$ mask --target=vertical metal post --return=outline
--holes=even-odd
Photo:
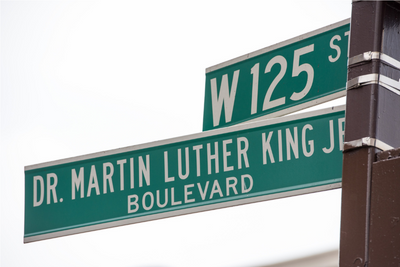
[[[369,256],[368,267],[392,266],[396,267],[400,266],[400,147],[398,149],[377,153],[377,161],[373,163],[372,181],[370,222],[369,245]]]
[[[384,195],[384,193],[377,193],[373,180],[382,178],[382,176],[373,176],[373,166],[378,152],[400,147],[400,5],[399,1],[359,1],[353,0],[352,9],[349,55],[345,135],[345,146],[343,160],[342,203],[340,254],[340,267],[389,266],[400,267],[400,258],[396,265],[387,265],[370,261],[371,247],[371,229],[373,229],[374,236],[379,235],[379,231],[371,222],[371,206],[376,206],[371,197],[372,192],[379,195]],[[399,246],[394,250],[400,250]],[[374,246],[379,245],[374,242]]]

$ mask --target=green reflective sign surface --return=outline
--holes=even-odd
[[[178,215],[259,201],[304,193],[324,190],[340,186],[342,167],[342,152],[344,129],[344,107],[248,124],[136,146],[25,167],[25,242],[30,242],[60,236]]]
[[[340,97],[345,95],[345,91],[347,75],[347,57],[350,22],[346,20],[273,46],[252,53],[207,69],[206,74],[205,95],[203,125],[203,131],[236,124],[270,114],[274,116],[286,114],[313,105]]]

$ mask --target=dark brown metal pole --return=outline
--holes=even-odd
[[[400,267],[400,147],[399,149],[381,152],[377,156],[377,161],[373,163],[372,181],[370,222],[369,245],[369,267],[390,266]]]
[[[373,262],[372,254],[377,260],[375,247],[380,245],[372,239],[382,234],[374,224],[375,220],[373,207],[381,207],[376,203],[385,193],[374,187],[378,179],[386,179],[381,175],[373,174],[373,167],[378,152],[400,147],[400,5],[399,1],[353,1],[352,8],[347,93],[345,137],[345,147],[343,159],[342,204],[340,255],[340,267],[385,266],[391,266],[400,267],[400,259],[394,259],[395,265],[388,265],[382,262]],[[400,256],[400,243],[393,250]],[[396,217],[397,211],[389,211],[391,217]],[[371,199],[371,194],[380,197]],[[398,257],[393,255],[388,257]]]

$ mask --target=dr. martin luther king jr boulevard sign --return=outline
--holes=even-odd
[[[337,108],[234,126],[187,136],[51,162],[25,167],[25,230],[24,241],[29,242],[116,226],[249,203],[341,187],[342,156],[344,129],[344,106]]]

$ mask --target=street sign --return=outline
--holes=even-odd
[[[280,116],[346,95],[347,67],[347,57],[350,23],[348,19],[306,34],[211,67],[206,70],[206,80],[203,125],[204,131],[236,124],[261,117],[268,118]]]
[[[345,110],[343,106],[324,110],[234,126],[187,136],[40,164],[25,167],[25,224],[24,243],[111,227],[249,203],[341,187],[342,157],[341,150],[343,146]]]

